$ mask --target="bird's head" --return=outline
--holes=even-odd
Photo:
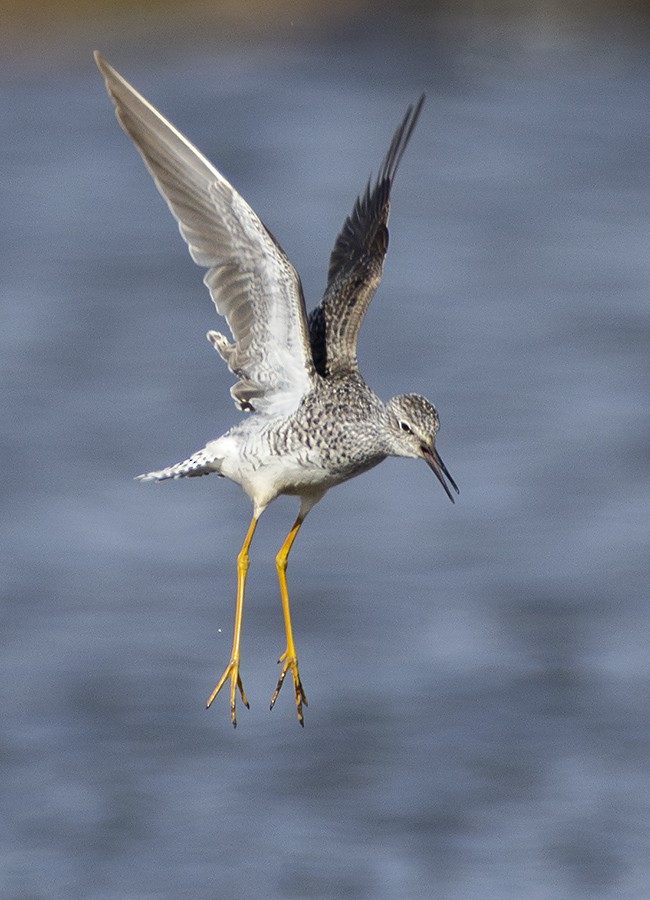
[[[454,500],[447,481],[458,494],[459,489],[449,473],[435,447],[435,441],[440,423],[439,416],[435,406],[422,396],[417,394],[407,394],[392,398],[387,404],[388,424],[391,435],[391,455],[413,458],[423,458],[437,477],[452,503]]]

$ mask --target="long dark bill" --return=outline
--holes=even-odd
[[[436,476],[446,493],[452,503],[455,502],[448,485],[447,481],[449,482],[457,494],[459,494],[459,489],[443,462],[435,447],[431,448],[422,446],[422,451],[425,460]]]

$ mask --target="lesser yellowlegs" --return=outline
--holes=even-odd
[[[249,565],[249,549],[259,518],[268,505],[282,493],[300,498],[299,513],[276,559],[286,634],[286,648],[279,660],[283,667],[271,703],[272,709],[287,674],[291,673],[300,725],[307,701],[300,677],[291,621],[286,572],[289,553],[306,515],[330,488],[372,468],[390,455],[426,460],[453,503],[452,489],[459,491],[434,446],[440,420],[433,404],[418,394],[399,395],[384,404],[367,386],[359,371],[356,353],[358,330],[381,277],[388,240],[387,226],[392,182],[425,100],[409,107],[392,140],[377,177],[358,198],[335,243],[330,260],[327,286],[321,303],[307,316],[300,278],[276,239],[232,186],[202,154],[96,52],[95,57],[122,127],[134,142],[176,220],[194,261],[209,270],[204,279],[219,314],[225,318],[234,340],[212,330],[206,336],[239,380],[230,390],[238,408],[251,414],[224,434],[178,464],[140,476],[141,480],[156,481],[216,473],[238,483],[253,502],[253,516],[238,558],[238,581],[233,645],[230,662],[208,700],[208,707],[229,680],[231,720],[235,726],[237,689],[248,707],[240,673],[240,642],[246,577]]]

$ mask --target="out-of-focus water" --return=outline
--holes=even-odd
[[[396,182],[386,276],[362,330],[360,357],[367,380],[382,397],[417,389],[436,401],[443,421],[438,446],[462,493],[453,508],[425,465],[393,460],[330,494],[312,513],[294,549],[289,572],[302,677],[310,700],[304,732],[296,722],[290,687],[269,714],[284,635],[273,558],[295,515],[295,502],[280,500],[263,518],[254,544],[244,625],[243,676],[251,706],[232,730],[224,696],[207,713],[202,705],[230,656],[236,557],[248,523],[249,505],[237,487],[216,478],[152,486],[134,483],[132,475],[179,460],[236,421],[228,373],[203,336],[218,323],[200,277],[136,153],[118,127],[89,51],[53,73],[13,69],[2,80],[0,334],[4,518],[0,527],[5,596],[2,606],[0,895],[9,898],[544,898],[646,898],[650,878],[648,664],[648,349],[650,345],[650,65],[642,47],[507,28],[502,35],[447,43],[430,32],[361,29],[329,39],[179,49],[102,47],[108,58],[211,157],[272,228],[303,276],[309,307],[321,296],[331,242],[410,101],[426,89],[428,101]]]

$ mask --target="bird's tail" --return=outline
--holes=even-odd
[[[204,448],[183,461],[169,467],[137,476],[135,480],[146,481],[160,481],[185,477],[195,477],[215,473],[220,475],[221,464],[222,460],[214,456],[208,449]]]

